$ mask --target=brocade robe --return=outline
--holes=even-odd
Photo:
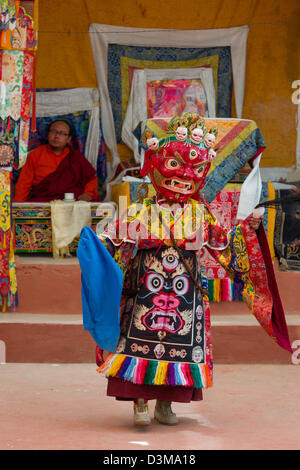
[[[242,296],[251,311],[268,334],[284,348],[291,351],[283,311],[279,312],[280,320],[274,324],[274,290],[270,289],[270,278],[263,254],[256,234],[245,220],[227,233],[219,226],[207,207],[192,200],[185,207],[173,212],[169,208],[157,204],[155,198],[145,198],[142,204],[132,204],[127,211],[117,222],[110,224],[100,238],[107,249],[124,274],[124,286],[120,304],[120,334],[116,350],[110,352],[104,360],[101,348],[97,344],[96,351],[98,371],[116,379],[118,391],[111,394],[121,397],[128,396],[121,392],[128,382],[140,387],[140,394],[134,395],[142,397],[145,387],[182,387],[192,390],[211,387],[213,378],[213,363],[210,330],[210,312],[207,281],[205,269],[201,264],[202,249],[207,249],[227,271],[232,280],[239,283]],[[98,289],[95,285],[89,289]],[[170,235],[169,226],[174,236]],[[83,249],[87,248],[83,242]]]

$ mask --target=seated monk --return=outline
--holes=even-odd
[[[48,131],[48,144],[40,146],[29,153],[26,162],[23,167],[16,185],[14,202],[50,202],[51,200],[64,199],[64,193],[74,193],[75,200],[94,201],[98,200],[97,182],[97,178],[95,170],[82,153],[70,145],[72,137],[72,130],[71,125],[66,121],[62,120],[58,120],[50,124]]]

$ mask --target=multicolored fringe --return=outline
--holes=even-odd
[[[157,385],[165,385],[174,386],[178,385],[196,388],[209,388],[212,384],[208,368],[206,364],[175,363],[163,361],[149,360],[117,354],[110,354],[102,365],[97,370],[102,373],[106,373],[106,377],[118,377],[136,384]]]
[[[240,290],[241,287],[232,282],[228,277],[224,279],[208,279],[209,300],[214,302],[231,301],[235,300],[242,301],[243,299]]]
[[[0,294],[0,304],[2,307],[2,312],[6,312],[6,308],[9,307],[11,307],[11,311],[15,311],[17,306],[18,306],[18,295],[17,291],[14,295],[12,292],[8,292],[8,295],[6,296],[1,296]]]

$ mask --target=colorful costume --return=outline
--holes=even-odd
[[[114,292],[109,292],[109,286],[106,294],[120,298],[120,330],[116,325],[116,314],[112,319],[116,326],[111,341],[116,338],[115,348],[107,348],[111,353],[104,361],[101,349],[106,349],[101,338],[105,330],[108,312],[101,311],[101,304],[91,269],[97,274],[97,267],[91,268],[91,261],[95,264],[93,246],[97,246],[97,238],[90,229],[83,229],[78,251],[78,256],[82,270],[84,327],[91,331],[98,344],[96,349],[99,372],[105,372],[108,379],[108,395],[121,399],[152,399],[187,402],[202,399],[202,389],[212,386],[213,374],[212,351],[210,337],[210,314],[207,281],[205,269],[199,262],[199,254],[204,246],[221,264],[235,282],[239,283],[243,298],[263,328],[283,347],[291,351],[282,308],[274,312],[273,297],[275,291],[269,288],[274,281],[267,272],[266,263],[255,231],[244,221],[227,234],[218,224],[205,201],[201,200],[199,193],[204,184],[213,154],[208,147],[192,142],[190,137],[196,121],[200,124],[204,135],[208,132],[199,116],[188,115],[183,118],[175,118],[170,123],[168,136],[161,142],[146,129],[144,142],[149,145],[141,172],[142,176],[149,175],[157,194],[154,198],[144,198],[142,203],[131,204],[127,211],[116,223],[109,225],[99,239],[125,274],[122,297],[118,280]],[[105,284],[104,273],[101,281]]]
[[[29,154],[16,185],[15,202],[22,202],[29,201],[48,202],[55,199],[64,199],[64,193],[74,193],[76,200],[79,195],[83,193],[91,195],[93,200],[97,200],[97,177],[94,169],[85,157],[78,150],[67,146],[60,155],[56,155],[48,143],[38,147]]]

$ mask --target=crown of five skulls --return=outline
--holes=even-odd
[[[218,128],[216,126],[210,129],[207,128],[204,118],[194,113],[186,113],[181,117],[177,116],[172,118],[168,124],[167,129],[166,137],[160,140],[151,129],[146,128],[143,135],[142,140],[145,146],[149,149],[155,151],[172,140],[175,140],[198,146],[209,150],[208,156],[211,159],[216,156],[216,152],[213,148],[215,144],[218,132]]]

